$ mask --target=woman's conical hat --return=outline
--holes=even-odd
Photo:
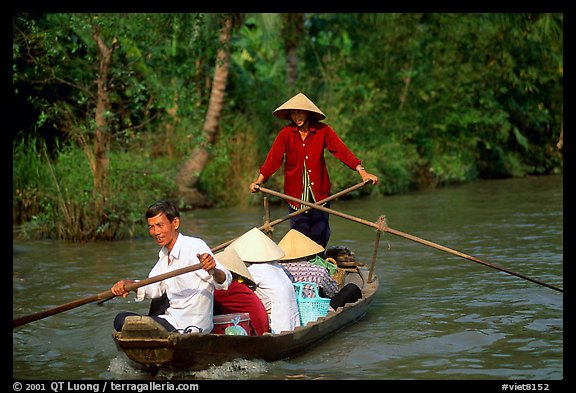
[[[293,97],[277,108],[273,113],[274,116],[280,119],[292,121],[290,114],[290,110],[294,109],[305,110],[311,112],[311,117],[318,121],[325,119],[326,117],[320,109],[307,97],[303,93],[299,93]]]
[[[289,260],[312,256],[324,251],[324,247],[310,239],[309,237],[294,229],[290,229],[278,244],[285,254],[280,260]]]
[[[234,249],[228,247],[221,252],[215,255],[215,258],[226,268],[230,271],[237,274],[242,277],[249,280],[254,284],[254,280],[248,269],[246,265]]]
[[[268,262],[275,261],[284,256],[284,253],[280,247],[260,230],[255,227],[232,242],[228,247],[233,248],[244,262],[254,263],[257,262]]]

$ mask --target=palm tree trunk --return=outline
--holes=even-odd
[[[110,48],[108,48],[100,36],[100,30],[96,23],[93,27],[93,32],[92,37],[97,44],[100,52],[99,61],[99,72],[97,80],[97,99],[95,113],[95,134],[92,148],[87,147],[88,158],[93,176],[93,190],[96,203],[95,207],[97,211],[103,208],[103,204],[108,195],[108,188],[109,158],[108,153],[110,140],[110,136],[106,114],[109,109],[109,97],[107,91],[109,67],[111,62],[111,57],[116,41],[115,37]]]
[[[231,16],[226,16],[223,21],[219,39],[222,47],[218,50],[209,104],[203,128],[203,138],[201,142],[193,148],[192,152],[183,164],[178,173],[176,180],[178,184],[181,199],[184,205],[183,208],[202,207],[206,207],[210,205],[209,200],[199,192],[197,188],[199,177],[207,163],[209,158],[209,147],[216,139],[219,129],[219,122],[222,109],[229,68],[229,59],[230,55],[228,45],[233,25]]]
[[[297,49],[301,41],[304,31],[304,13],[282,13],[282,33],[284,38],[286,69],[286,82],[287,86],[292,87],[296,85],[298,74],[297,66],[298,62]]]

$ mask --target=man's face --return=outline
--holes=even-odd
[[[164,213],[159,213],[158,215],[147,219],[149,233],[154,239],[159,246],[166,247],[171,250],[178,236],[179,218],[175,217],[171,223]]]

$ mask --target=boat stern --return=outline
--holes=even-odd
[[[128,358],[140,365],[148,369],[159,369],[164,365],[172,362],[174,352],[173,343],[168,339],[169,334],[164,327],[148,316],[127,316],[121,332],[113,332],[112,336],[118,348],[126,354]]]

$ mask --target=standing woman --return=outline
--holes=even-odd
[[[298,93],[275,110],[273,116],[291,122],[282,128],[274,141],[256,180],[250,184],[250,192],[256,192],[259,185],[266,182],[280,167],[284,161],[284,194],[312,203],[325,199],[331,194],[331,186],[323,150],[327,150],[348,167],[358,172],[364,182],[370,181],[374,184],[378,183],[378,178],[364,169],[361,164],[361,160],[353,154],[329,125],[319,121],[327,118],[316,105],[302,93]],[[326,247],[330,238],[329,214],[315,209],[311,209],[304,213],[291,218],[291,228],[296,229],[322,246]],[[304,207],[297,203],[289,202],[288,209],[290,213],[294,212]],[[331,204],[325,203],[326,208]]]

